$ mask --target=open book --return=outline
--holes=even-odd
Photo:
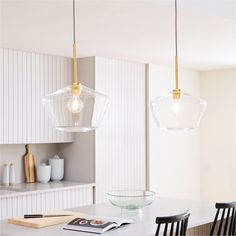
[[[117,228],[121,226],[122,225],[131,223],[135,222],[133,220],[129,219],[116,218],[102,217],[93,216],[93,217],[87,216],[89,217],[83,218],[75,218],[63,227],[63,229],[68,230],[78,231],[89,232],[94,233],[101,234],[113,228]]]

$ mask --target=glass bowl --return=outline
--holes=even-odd
[[[109,200],[113,205],[118,207],[122,209],[129,210],[136,210],[144,208],[146,206],[150,205],[153,201],[155,196],[155,192],[150,191],[138,190],[118,190],[116,191],[111,191],[107,193]]]

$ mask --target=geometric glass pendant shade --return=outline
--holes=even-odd
[[[171,92],[164,95],[156,98],[150,102],[150,107],[153,114],[155,120],[159,128],[166,130],[189,130],[194,129],[198,127],[206,107],[207,103],[203,100],[193,96],[187,93],[183,93],[179,88],[178,69],[178,55],[177,32],[177,0],[175,0],[175,89]]]
[[[181,93],[181,96],[178,100],[173,98],[173,93],[171,92],[155,99],[151,103],[151,110],[153,114],[155,120],[157,124],[161,129],[170,130],[189,130],[197,128],[203,115],[204,111],[206,107],[206,102],[198,98],[185,93]]]
[[[54,127],[59,130],[63,131],[72,132],[85,132],[96,129],[100,124],[103,118],[108,102],[108,97],[85,86],[79,83],[80,87],[80,93],[77,97],[72,95],[71,86],[68,86],[46,96],[43,101]]]
[[[73,47],[73,80],[72,85],[66,87],[46,96],[43,100],[43,102],[54,127],[59,130],[63,131],[72,132],[85,132],[96,129],[102,121],[108,102],[108,97],[83,85],[80,83],[78,83],[77,76],[77,62],[76,51],[75,28],[75,0],[73,0],[73,32],[74,36]]]

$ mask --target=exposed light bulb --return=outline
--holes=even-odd
[[[173,112],[175,113],[179,113],[181,109],[181,107],[179,101],[174,101],[174,103],[172,107]]]
[[[67,104],[68,110],[72,113],[80,113],[82,110],[84,106],[84,105],[80,98],[76,96],[72,96],[74,97],[70,98]]]

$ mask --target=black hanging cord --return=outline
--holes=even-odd
[[[76,40],[75,33],[75,23],[76,25],[75,20],[75,0],[73,0],[73,41],[75,45]]]

